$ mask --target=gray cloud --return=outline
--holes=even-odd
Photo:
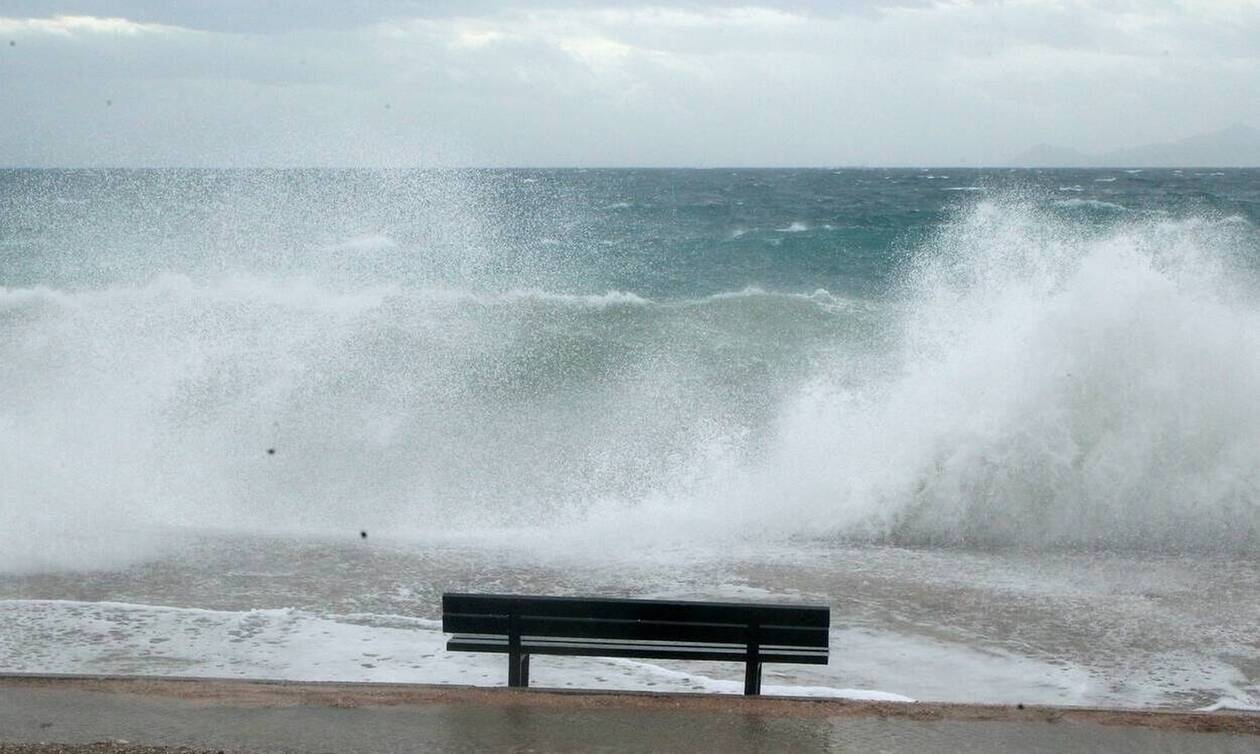
[[[0,5],[0,15],[12,17],[37,17],[53,15],[76,15],[102,17],[121,17],[142,22],[165,24],[200,30],[267,34],[303,29],[349,29],[384,21],[407,18],[426,18],[475,17],[518,9],[578,10],[594,4],[581,0],[535,0],[526,3],[519,0],[323,0],[216,0],[212,3],[174,3],[168,0],[64,0],[55,4],[56,14],[50,14],[48,0],[4,0]],[[932,0],[781,0],[762,4],[797,12],[825,15],[871,12],[882,7],[908,7],[930,5]],[[721,10],[749,5],[737,0],[684,0],[667,3],[672,9]],[[598,5],[605,8],[633,8],[653,5],[635,0],[605,0]]]
[[[382,2],[164,4],[153,2],[66,2],[51,16],[43,3],[0,3],[0,53],[0,113],[11,126],[0,133],[0,163],[45,165],[500,164],[526,165],[942,164],[999,162],[1035,142],[1054,141],[1094,151],[1168,139],[1237,122],[1260,123],[1260,3],[1229,0],[1180,5],[1025,0],[999,3],[675,3],[665,7],[628,3],[418,3]]]

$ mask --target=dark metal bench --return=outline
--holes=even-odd
[[[509,687],[528,687],[530,655],[559,655],[745,662],[745,695],[759,695],[762,663],[828,663],[830,610],[825,606],[805,605],[720,603],[677,601],[448,593],[443,595],[443,631],[452,634],[447,650],[509,654]]]

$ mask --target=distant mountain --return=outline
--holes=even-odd
[[[1013,157],[1010,162],[1011,166],[1030,167],[1260,167],[1260,130],[1240,123],[1219,131],[1195,135],[1177,141],[1140,146],[1098,154],[1091,154],[1047,144],[1039,144]]]

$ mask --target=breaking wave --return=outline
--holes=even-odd
[[[520,526],[571,518],[592,498],[612,495],[627,502],[669,475],[676,462],[712,432],[765,426],[784,395],[805,373],[798,357],[847,338],[856,320],[837,315],[850,301],[821,290],[806,295],[750,289],[697,298],[656,301],[625,291],[580,296],[524,288],[495,292],[382,285],[341,288],[302,278],[233,277],[207,281],[167,274],[143,284],[83,290],[0,287],[0,477],[6,480],[0,503],[7,525],[0,533],[0,568],[94,567],[145,554],[170,539],[169,531],[214,528],[309,532],[369,529],[432,534]]]
[[[1254,271],[1258,237],[1229,219],[1131,220],[1100,229],[1072,223],[1029,202],[1013,201],[971,204],[914,253],[894,308],[897,335],[889,353],[862,356],[844,351],[788,397],[778,414],[767,453],[749,466],[722,453],[690,491],[689,505],[662,497],[648,518],[678,515],[693,523],[714,519],[762,537],[830,536],[931,545],[1247,550],[1260,544],[1260,299]]]
[[[692,299],[654,299],[627,290],[581,295],[526,288],[493,292],[355,284],[250,275],[204,280],[169,274],[142,283],[84,290],[0,288],[0,514],[0,568],[97,567],[151,553],[175,541],[169,532],[208,528],[308,532],[380,529],[423,536],[513,530],[600,549],[636,542],[833,537],[932,545],[1244,550],[1260,544],[1260,300],[1253,270],[1258,244],[1254,226],[1214,218],[1156,219],[1125,213],[1106,226],[1080,224],[1035,202],[1011,198],[970,204],[913,250],[893,295],[869,299],[748,288]]]

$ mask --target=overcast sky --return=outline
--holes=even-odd
[[[71,2],[0,0],[0,164],[47,166],[134,165],[239,166],[266,165],[519,165],[523,166],[995,164],[1040,141],[1096,151],[1171,139],[1241,123],[1260,126],[1260,0],[929,2],[718,2],[636,3],[353,0],[181,2],[129,0]]]

